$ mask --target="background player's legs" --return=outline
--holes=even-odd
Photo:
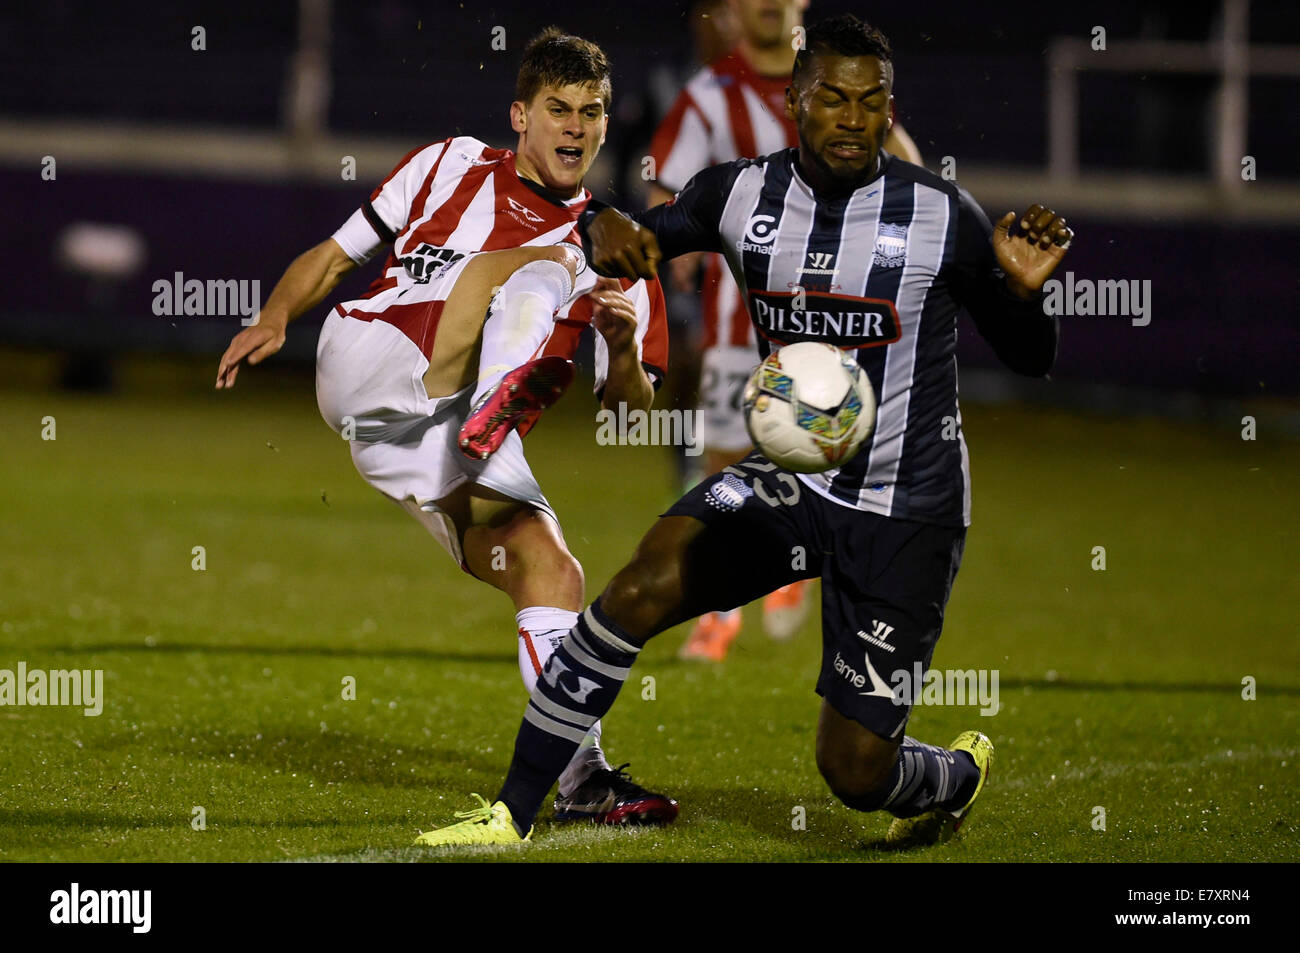
[[[678,654],[681,659],[695,659],[719,662],[725,660],[731,645],[739,634],[742,626],[742,607],[736,607],[731,609],[703,613],[696,622]],[[703,456],[707,474],[719,473],[726,467],[738,463],[753,449],[748,447],[740,450],[720,449],[706,446]]]
[[[500,336],[509,344],[505,358],[493,355],[492,362],[497,365],[523,351],[538,334],[542,336],[510,368],[526,361],[551,333],[554,311],[566,301],[581,261],[573,250],[559,245],[509,249],[475,255],[464,267],[444,305],[438,324],[436,342],[423,381],[430,398],[454,394],[478,380],[483,337]],[[519,327],[500,329],[489,327],[498,320],[519,322]],[[498,306],[488,315],[495,297]],[[538,263],[541,268],[524,269]],[[537,317],[545,311],[545,322]],[[550,312],[544,310],[554,299]]]
[[[678,654],[680,658],[724,662],[732,644],[740,633],[742,626],[742,608],[709,612],[700,616]],[[763,602],[763,624],[765,632],[774,639],[783,640],[790,638],[798,631],[808,616],[810,605],[808,597],[812,582],[798,579],[767,594]],[[742,448],[706,446],[703,456],[709,473],[719,473],[725,468],[737,464],[752,452],[752,446],[747,445]],[[741,411],[735,411],[736,417],[741,418]],[[714,407],[709,413],[717,414]]]

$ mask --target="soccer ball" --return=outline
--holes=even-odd
[[[767,458],[787,470],[804,473],[821,472],[843,464],[855,454],[874,429],[877,406],[874,390],[864,370],[852,357],[833,345],[817,342],[799,342],[774,351],[754,371],[745,388],[743,402],[746,425],[752,440]]]

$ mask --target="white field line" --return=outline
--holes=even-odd
[[[1133,762],[1111,762],[1081,767],[1072,766],[1051,773],[1054,780],[1040,776],[1014,778],[1004,783],[991,782],[999,790],[1017,790],[1029,787],[1040,787],[1046,784],[1116,778],[1133,772],[1151,774],[1168,772],[1172,770],[1193,771],[1213,764],[1250,762],[1268,759],[1287,760],[1300,756],[1300,748],[1277,748],[1259,749],[1249,745],[1245,748],[1227,748],[1214,751],[1198,758],[1172,762],[1153,761]]]

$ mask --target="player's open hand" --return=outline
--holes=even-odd
[[[245,328],[234,337],[220,361],[215,387],[220,389],[233,387],[240,363],[246,359],[251,366],[281,350],[285,340],[285,325],[259,319],[259,323]]]
[[[601,277],[597,282],[595,289],[588,294],[593,303],[593,325],[603,338],[612,354],[628,348],[636,348],[637,313],[635,305],[631,299],[623,290],[619,280]]]
[[[1008,212],[998,221],[994,229],[992,243],[998,264],[1006,274],[1008,287],[1018,296],[1027,299],[1040,289],[1065,255],[1074,234],[1073,230],[1067,227],[1065,219],[1043,205],[1035,203],[1018,220],[1015,212]]]
[[[606,276],[647,279],[656,277],[658,264],[662,257],[655,234],[612,208],[606,208],[593,218],[588,228],[588,236],[591,246],[591,265],[598,274]]]

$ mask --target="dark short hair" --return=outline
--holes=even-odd
[[[540,89],[549,86],[562,86],[574,84],[598,86],[607,113],[610,107],[612,92],[609,60],[597,44],[585,39],[567,34],[556,26],[549,26],[529,41],[525,48],[516,83],[516,100],[529,104]]]
[[[792,81],[797,81],[808,68],[814,55],[825,54],[851,57],[858,56],[871,56],[879,58],[886,66],[892,66],[892,50],[888,39],[881,31],[855,16],[847,13],[823,19],[806,29],[804,46],[797,52],[792,73]]]

